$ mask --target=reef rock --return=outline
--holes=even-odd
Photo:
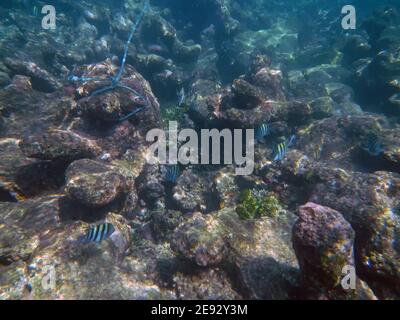
[[[123,193],[126,187],[126,183],[124,177],[117,171],[110,166],[96,161],[84,159],[73,162],[67,170],[66,177],[67,177],[66,190],[67,194],[72,198],[87,206],[94,207],[99,207],[104,206],[110,203]]]
[[[41,134],[30,136],[21,142],[21,148],[27,156],[43,160],[59,160],[69,162],[84,158],[92,158],[100,154],[101,150],[94,140],[84,137],[78,133],[68,130],[53,129]]]
[[[76,76],[84,75],[89,78],[93,77],[103,79],[95,81],[86,81],[76,84],[76,92],[81,98],[78,102],[78,108],[85,115],[93,119],[98,119],[107,122],[116,122],[133,111],[138,108],[143,108],[134,116],[143,124],[142,128],[152,129],[160,125],[160,108],[157,100],[152,93],[150,85],[133,67],[127,65],[117,86],[113,87],[113,82],[109,78],[117,75],[119,68],[108,58],[105,62],[93,65],[83,66],[76,70]]]
[[[13,75],[17,74],[27,76],[31,78],[33,88],[39,91],[48,92],[53,92],[60,88],[61,84],[52,76],[46,70],[42,69],[33,62],[23,61],[16,59],[9,59],[9,58],[4,61],[6,66],[12,71]]]
[[[227,208],[204,216],[200,213],[196,213],[189,217],[176,228],[171,244],[172,248],[186,258],[200,266],[225,266],[238,280],[239,284],[249,298],[268,299],[288,299],[291,295],[293,290],[298,284],[298,277],[299,273],[295,256],[290,241],[290,230],[294,219],[289,213],[286,219],[280,221],[268,218],[242,221],[233,208]]]
[[[200,266],[208,266],[220,263],[226,253],[226,249],[224,239],[221,233],[221,225],[212,216],[204,217],[201,213],[196,212],[186,221],[177,228],[173,236],[172,245],[173,249],[183,254],[187,258],[194,261]]]
[[[399,191],[400,179],[398,174],[378,171],[371,174],[347,171],[339,168],[333,168],[313,162],[307,157],[298,152],[294,152],[284,161],[285,171],[289,178],[294,176],[302,182],[307,199],[312,202],[317,202],[322,206],[327,206],[342,213],[343,217],[348,221],[355,232],[355,262],[357,266],[357,275],[371,287],[377,297],[398,297],[397,284],[399,280],[399,251],[396,245],[396,239],[398,239],[400,222],[398,214],[399,202]]]
[[[293,228],[293,244],[300,266],[303,276],[308,284],[316,287],[320,286],[329,289],[333,289],[340,284],[342,277],[342,269],[346,266],[354,266],[353,250],[353,246],[355,234],[351,226],[338,211],[312,203],[308,203],[299,209],[299,218],[296,222]]]

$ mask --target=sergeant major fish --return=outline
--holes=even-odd
[[[255,133],[255,138],[258,140],[256,141],[262,142],[264,138],[270,134],[270,126],[267,124],[269,123],[263,123],[258,127],[256,128]]]
[[[167,170],[165,176],[165,181],[169,182],[174,183],[176,182],[181,172],[180,171],[179,165],[175,164],[177,165],[172,165],[167,167]]]
[[[81,237],[80,241],[84,243],[94,242],[99,243],[113,234],[115,230],[115,227],[110,223],[103,223],[98,225],[90,227],[90,228],[86,234],[82,237]]]
[[[279,161],[283,160],[288,150],[293,144],[295,140],[295,135],[292,135],[292,136],[285,140],[277,144],[274,149],[272,153],[273,162],[274,161]]]

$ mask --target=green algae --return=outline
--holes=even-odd
[[[184,116],[185,114],[188,110],[188,106],[186,105],[179,106],[177,105],[173,105],[162,109],[162,113],[161,111],[163,121],[165,126],[168,126],[169,121],[174,121],[181,122],[184,120]]]
[[[239,203],[236,208],[236,211],[240,218],[245,219],[255,219],[263,217],[277,218],[281,214],[282,208],[279,201],[274,194],[270,193],[266,193],[254,191],[255,190],[246,189],[241,192]]]

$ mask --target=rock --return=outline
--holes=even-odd
[[[76,76],[80,77],[83,73],[87,77],[96,77],[105,79],[105,81],[89,81],[79,84],[76,89],[81,98],[78,102],[78,106],[85,115],[92,119],[97,119],[106,122],[116,122],[137,108],[144,108],[133,117],[142,123],[141,129],[152,129],[160,126],[160,109],[158,101],[153,94],[149,83],[132,67],[127,65],[119,83],[119,85],[130,88],[130,90],[119,87],[114,89],[107,90],[98,94],[93,95],[97,90],[101,90],[110,85],[109,77],[115,76],[118,71],[118,67],[109,59],[101,63],[81,67],[76,70]],[[135,94],[131,90],[135,91]]]
[[[213,300],[234,300],[240,297],[232,287],[228,277],[223,271],[211,269],[192,275],[188,275],[181,273],[175,274],[173,279],[176,285],[177,297],[180,299],[190,300],[188,299]]]
[[[100,154],[101,150],[94,140],[85,137],[76,132],[66,130],[52,129],[40,135],[31,136],[25,139],[21,143],[21,148],[27,156],[43,160],[59,160],[69,162],[84,158],[92,158]]]
[[[206,201],[207,194],[211,189],[211,183],[206,178],[199,175],[190,170],[184,170],[177,180],[177,184],[173,187],[172,192],[172,198],[180,210],[184,212],[190,212],[195,210],[208,211],[212,208],[212,203]]]
[[[308,81],[311,83],[318,85],[326,83],[331,81],[333,79],[332,78],[325,70],[314,68],[309,68],[304,73],[307,80]]]
[[[335,108],[336,104],[332,98],[328,96],[329,97],[322,97],[318,98],[313,101],[312,100],[311,106],[313,109],[313,113],[314,115],[317,119],[322,118],[328,117],[332,115],[333,115]]]
[[[390,23],[393,19],[393,11],[389,9],[390,10],[383,10],[381,9],[376,11],[373,17],[370,17],[364,20],[361,25],[363,29],[367,32],[373,42],[377,41],[384,30]]]
[[[345,60],[349,63],[350,63],[356,60],[367,57],[370,53],[371,49],[371,47],[367,40],[362,36],[358,35],[352,35],[354,36],[350,36],[345,40],[345,44],[343,50]]]
[[[38,91],[49,92],[53,92],[60,88],[61,84],[51,75],[45,70],[41,68],[33,62],[16,60],[12,59],[6,59],[4,64],[12,71],[13,75],[15,74],[24,75],[30,77],[32,81],[32,87]]]
[[[165,196],[165,190],[164,185],[159,182],[162,180],[161,172],[160,174],[159,166],[155,165],[146,165],[140,175],[137,181],[138,191],[141,198],[145,201],[149,203],[154,203],[159,199]]]
[[[63,300],[80,299],[170,299],[175,297],[174,292],[158,287],[154,281],[144,279],[143,275],[147,273],[141,272],[143,257],[140,261],[131,257],[125,257],[126,253],[122,249],[126,250],[126,245],[130,246],[130,229],[123,217],[110,213],[105,219],[115,225],[117,231],[108,239],[103,241],[99,244],[91,243],[82,246],[75,240],[87,232],[89,225],[81,223],[64,223],[63,227],[48,218],[55,211],[48,210],[55,204],[47,199],[46,206],[36,204],[33,211],[29,211],[21,231],[28,242],[32,244],[35,249],[29,256],[29,268],[25,263],[23,268],[16,262],[9,266],[0,265],[0,269],[6,278],[4,282],[0,281],[0,291],[3,299],[59,299]],[[54,287],[47,288],[42,286],[42,281],[46,281],[52,275],[54,271],[57,278]],[[27,297],[22,288],[29,283],[32,287],[32,291]],[[18,242],[22,247],[23,243],[20,238]],[[15,207],[12,212],[17,215]],[[121,254],[125,259],[121,261]]]
[[[158,241],[170,241],[172,236],[173,232],[183,220],[183,215],[180,211],[170,210],[160,210],[151,212],[151,220],[150,225],[154,239]]]
[[[0,267],[7,266],[19,261],[28,261],[33,253],[39,247],[41,239],[46,236],[46,232],[61,227],[60,213],[59,196],[50,196],[18,203],[0,203]]]
[[[252,128],[256,127],[262,123],[267,122],[271,119],[274,112],[279,104],[275,104],[274,102],[263,101],[267,104],[260,105],[251,110],[247,110],[241,109],[227,105],[228,106],[223,106],[224,111],[221,114],[220,119],[226,121],[230,127],[237,128],[244,128],[248,127]]]
[[[252,85],[246,81],[241,79],[235,79],[232,85],[232,91],[234,95],[235,103],[240,108],[246,108],[252,109],[263,103],[262,102],[267,98],[260,89]]]
[[[0,118],[4,121],[4,126],[0,127],[3,136],[12,136],[25,137],[35,133],[43,131],[54,125],[60,123],[58,118],[63,105],[74,105],[70,99],[67,104],[64,99],[60,99],[60,93],[56,92],[49,94],[37,91],[33,89],[31,79],[25,76],[17,75],[12,78],[12,83],[0,91],[0,107],[1,113],[4,117]]]
[[[396,286],[399,281],[399,254],[395,240],[400,233],[400,221],[397,212],[398,204],[398,197],[400,182],[398,175],[380,172],[368,175],[362,174],[342,174],[334,178],[333,172],[327,171],[324,180],[331,186],[322,192],[322,185],[317,184],[310,198],[311,202],[317,200],[322,204],[343,212],[345,219],[350,222],[356,233],[355,252],[356,262],[359,267],[358,273],[367,283],[378,297],[398,297],[399,293]],[[389,188],[382,188],[383,185],[389,185]],[[342,194],[339,198],[333,194]],[[380,230],[379,234],[376,230]]]
[[[371,58],[358,61],[355,63],[354,81],[356,84],[357,93],[361,100],[369,110],[390,115],[397,115],[399,111],[396,95],[399,91],[397,78],[400,74],[400,69],[398,66],[400,60],[400,56],[398,50],[400,39],[396,40],[397,45],[389,45],[389,50],[387,45],[382,46],[378,54]]]
[[[353,248],[355,233],[351,226],[343,217],[340,213],[330,208],[321,206],[314,203],[308,203],[299,208],[299,218],[296,222],[293,228],[293,246],[296,253],[303,276],[308,286],[322,287],[327,290],[331,290],[340,285],[342,278],[342,269],[346,266],[354,266]]]
[[[181,41],[177,38],[177,33],[174,27],[160,16],[155,14],[150,14],[144,22],[142,28],[142,32],[144,33],[144,37],[149,39],[157,37],[157,38],[162,40],[165,45],[171,53],[172,57],[173,57],[180,61],[187,62],[192,62],[196,61],[201,51],[201,46],[197,44],[193,45],[186,45]]]
[[[220,201],[219,206],[220,208],[225,207],[232,206],[235,204],[239,194],[238,186],[236,185],[236,181],[234,171],[229,169],[221,170],[215,175],[214,180],[214,187],[216,191],[218,196],[218,200]]]
[[[109,204],[125,191],[126,186],[126,182],[123,176],[110,166],[91,160],[84,159],[73,162],[69,167],[66,173],[66,177],[67,181],[66,186],[66,192],[71,198],[89,207],[101,207]]]
[[[356,103],[349,101],[345,101],[340,104],[339,105],[339,109],[338,107],[340,114],[346,115],[344,114],[360,114],[362,113],[362,109],[361,106]]]
[[[230,273],[235,275],[246,297],[254,299],[288,299],[291,295],[291,291],[298,283],[298,275],[297,262],[290,241],[290,231],[293,220],[293,216],[288,213],[286,218],[279,221],[268,218],[244,221],[237,216],[234,208],[226,208],[204,216],[199,213],[194,214],[186,219],[175,231],[171,244],[172,248],[186,258],[200,266],[227,266]]]
[[[9,138],[5,138],[0,140],[0,172],[1,182],[14,182],[19,169],[24,166],[26,166],[34,162],[32,159],[28,159],[22,152],[20,149],[18,140]]]
[[[395,241],[400,231],[400,221],[397,213],[399,204],[398,198],[400,179],[397,174],[379,171],[372,174],[355,172],[334,167],[332,168],[318,162],[314,162],[296,152],[292,152],[284,162],[285,170],[295,173],[297,181],[306,187],[305,198],[312,202],[317,202],[322,206],[326,206],[342,213],[345,220],[349,222],[355,233],[355,242],[354,249],[357,274],[373,291],[378,298],[389,297],[398,297],[397,284],[399,280],[398,250]],[[293,177],[291,172],[287,178]]]
[[[296,146],[312,159],[328,162],[334,167],[338,167],[353,170],[359,170],[359,165],[362,165],[367,171],[388,170],[395,172],[400,172],[399,165],[398,146],[398,130],[390,125],[384,117],[375,114],[359,113],[328,118],[314,123],[305,127],[299,131],[298,138]],[[362,148],[367,136],[373,132],[379,137],[379,142],[382,146],[382,154],[375,156],[369,153]]]
[[[320,43],[319,44],[315,43],[315,44],[305,47],[299,50],[296,55],[296,67],[299,68],[311,67],[317,65],[325,64],[329,64],[333,61],[340,60],[340,52],[333,47]]]
[[[9,77],[7,73],[0,71],[0,87],[3,87],[11,83],[11,78]]]
[[[171,243],[172,249],[180,253],[187,258],[193,261],[198,265],[203,267],[215,265],[219,263],[223,260],[227,250],[224,239],[221,233],[222,226],[211,216],[205,217],[200,213],[196,212],[186,221],[179,226],[174,233],[173,238]]]
[[[188,95],[189,115],[196,121],[201,123],[205,121],[214,119],[213,110],[209,105],[212,104],[208,102],[209,97],[218,97],[219,92],[221,88],[219,84],[210,80],[199,80],[194,82]],[[222,95],[217,99],[211,99],[216,101],[214,109],[220,109],[221,99]]]
[[[333,83],[329,83],[325,84],[325,89],[327,93],[335,102],[339,103],[347,101],[353,99],[354,93],[351,87],[341,83],[337,83],[331,82]]]

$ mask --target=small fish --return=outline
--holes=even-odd
[[[181,172],[180,171],[179,165],[170,165],[172,166],[168,166],[165,176],[165,181],[169,182],[174,183],[176,182]]]
[[[295,135],[292,135],[292,136],[285,140],[277,144],[274,149],[272,153],[273,162],[274,161],[279,161],[283,160],[288,150],[293,144],[295,139]]]
[[[7,200],[8,201],[16,202],[25,201],[26,199],[22,194],[17,191],[15,191],[14,187],[11,183],[5,182],[7,183],[4,183],[0,181],[0,194],[2,194]]]
[[[185,91],[183,87],[182,87],[180,91],[177,93],[178,99],[178,106],[181,107],[183,105],[186,98]]]
[[[160,53],[164,51],[162,46],[158,44],[150,44],[147,48],[148,51],[151,52],[156,53]]]
[[[115,227],[110,223],[104,223],[91,227],[83,238],[82,241],[85,243],[94,242],[99,243],[113,234],[115,230]]]
[[[85,18],[87,18],[89,20],[95,20],[96,18],[96,16],[92,11],[88,10],[84,10],[83,14]]]
[[[17,192],[13,191],[11,191],[10,194],[13,198],[17,202],[25,201],[26,199],[23,195]]]
[[[173,72],[170,70],[167,69],[163,71],[163,76],[164,74],[165,78],[168,78],[173,75]]]
[[[269,135],[271,131],[270,130],[270,125],[269,127],[268,123],[263,123],[263,124],[256,128],[255,133],[255,138],[260,142],[262,142],[265,137]]]
[[[383,151],[382,147],[379,141],[378,136],[374,133],[368,133],[365,140],[362,144],[361,148],[370,154],[370,155],[375,156],[379,156]]]

